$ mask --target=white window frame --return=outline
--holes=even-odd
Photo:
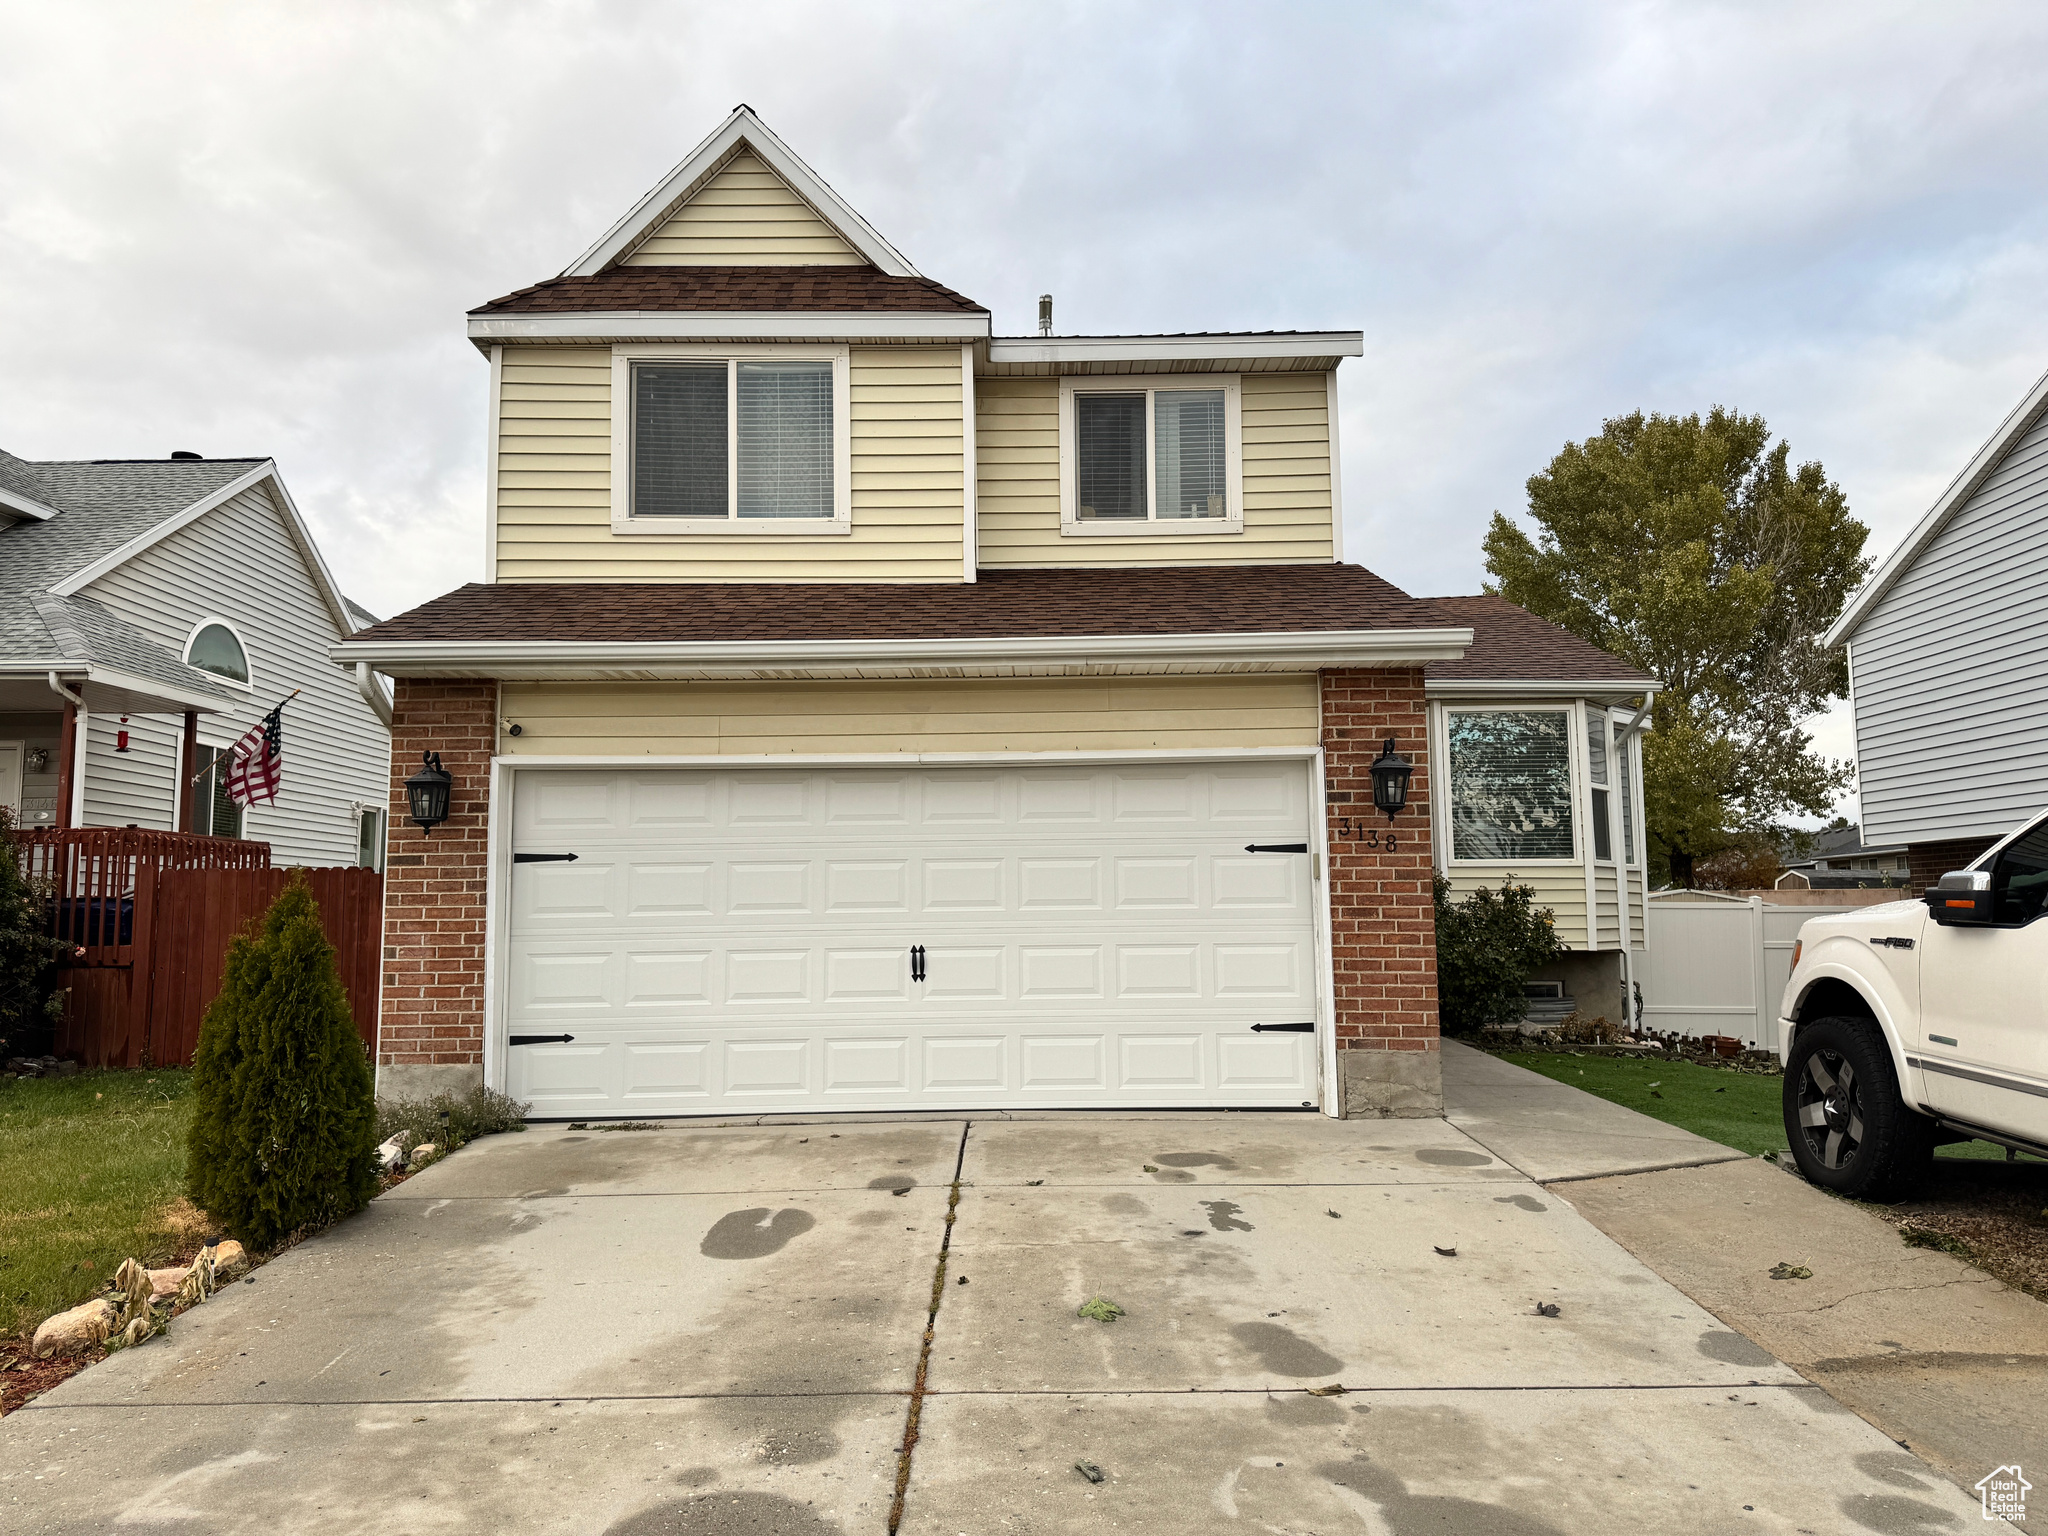
[[[1240,535],[1244,532],[1242,449],[1242,394],[1239,374],[1194,374],[1061,376],[1059,392],[1059,444],[1061,533],[1063,537],[1200,537]],[[1157,511],[1154,395],[1160,391],[1220,389],[1225,393],[1225,515],[1220,518],[1158,518]],[[1081,520],[1078,515],[1078,439],[1075,395],[1086,393],[1126,395],[1143,391],[1146,396],[1146,436],[1147,518],[1143,520]]]
[[[613,345],[611,383],[612,413],[611,523],[614,534],[691,537],[844,535],[852,533],[850,351],[847,345],[787,346],[737,346],[703,343]],[[829,518],[741,518],[737,516],[739,469],[737,446],[738,412],[733,364],[777,361],[829,361],[832,365],[833,409],[833,515]],[[682,360],[728,362],[728,515],[723,519],[635,515],[633,509],[633,405],[632,370],[636,364]]]
[[[1443,766],[1443,867],[1479,869],[1563,868],[1582,867],[1588,862],[1582,850],[1588,846],[1590,798],[1586,791],[1589,782],[1582,713],[1569,702],[1506,701],[1491,703],[1470,702],[1440,708],[1440,761]],[[1567,754],[1572,810],[1572,854],[1560,857],[1526,857],[1499,859],[1470,859],[1457,857],[1455,841],[1455,784],[1450,743],[1450,726],[1453,715],[1547,712],[1564,715],[1567,722]]]
[[[246,637],[236,624],[223,616],[209,615],[198,620],[189,631],[181,653],[181,658],[187,665],[226,686],[253,694],[255,687],[255,669],[252,650]],[[234,638],[241,649],[249,674],[247,682],[240,681],[195,665],[191,660],[192,649],[199,635],[206,629],[216,625],[225,628]]]
[[[1629,858],[1627,842],[1618,846],[1615,864],[1638,873],[1647,869],[1647,841],[1643,799],[1642,756],[1644,733],[1639,730],[1627,739],[1629,787],[1626,803],[1630,830],[1626,835],[1633,841],[1633,857]],[[1614,756],[1634,715],[1630,710],[1608,711],[1611,792],[1620,795],[1622,786],[1613,768]],[[1616,830],[1621,832],[1624,802],[1618,799],[1615,806]]]

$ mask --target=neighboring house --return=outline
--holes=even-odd
[[[1906,885],[1911,870],[1906,844],[1864,845],[1859,825],[1827,829],[1813,836],[1810,855],[1784,863],[1774,886],[1778,889],[1859,889]]]
[[[270,461],[174,455],[171,459],[31,462],[0,452],[0,797],[29,829],[124,826],[264,840],[277,864],[342,865],[380,860],[389,762],[385,694],[366,695],[325,661],[328,648],[373,619],[341,596]],[[237,807],[220,784],[228,749],[278,701],[296,690],[283,715],[284,776],[277,802]]]
[[[2043,376],[1851,601],[1824,640],[1848,646],[1863,833],[1875,844],[1907,846],[1911,887],[1928,887],[1944,872],[1962,867],[2048,804],[2048,376]]]
[[[1620,1024],[1631,1022],[1630,997],[1644,948],[1648,866],[1639,735],[1649,727],[1648,702],[1661,684],[1616,657],[1497,596],[1435,598],[1434,606],[1473,631],[1474,640],[1461,660],[1430,662],[1425,669],[1433,760],[1448,764],[1448,792],[1434,797],[1435,862],[1458,896],[1508,880],[1533,888],[1537,905],[1553,911],[1558,938],[1571,953],[1529,979],[1559,982],[1581,1011]]]
[[[551,1117],[959,1107],[1225,1105],[1371,1114],[1440,1114],[1430,879],[1435,767],[1424,667],[1464,657],[1475,629],[1512,622],[1489,607],[1479,625],[1342,561],[1336,434],[1337,364],[1363,351],[1359,332],[998,337],[983,307],[924,277],[743,107],[563,274],[473,311],[468,333],[492,366],[487,579],[351,637],[333,656],[395,679],[394,811],[425,752],[453,777],[445,823],[393,827],[378,1080],[387,1097],[489,1081]],[[1585,670],[1584,649],[1510,671],[1480,698],[1563,710],[1577,763],[1588,695],[1599,718],[1641,678]],[[1529,804],[1512,806],[1512,764],[1484,779],[1473,815],[1509,835],[1578,811],[1555,806],[1555,743],[1503,733],[1503,753],[1534,752]],[[1407,806],[1390,820],[1374,807],[1372,767],[1388,739],[1412,767]]]

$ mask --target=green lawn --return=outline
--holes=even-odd
[[[0,1081],[0,1336],[32,1328],[45,1316],[84,1300],[106,1283],[126,1256],[159,1265],[203,1231],[203,1218],[182,1201],[190,1072],[174,1069],[154,1071],[94,1071],[67,1078]]]
[[[1781,1112],[1782,1077],[1703,1066],[1681,1061],[1655,1061],[1623,1056],[1575,1055],[1565,1052],[1503,1051],[1500,1058],[1751,1155],[1787,1147]],[[1986,1142],[1968,1141],[1939,1147],[1937,1156],[2003,1159],[2006,1150]]]

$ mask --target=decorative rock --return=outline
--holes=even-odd
[[[410,1155],[409,1166],[416,1169],[424,1166],[440,1154],[437,1143],[427,1142],[413,1149]]]
[[[243,1245],[232,1239],[222,1239],[214,1250],[215,1275],[218,1280],[226,1280],[248,1267],[249,1260]]]
[[[182,1286],[189,1271],[189,1266],[152,1269],[146,1271],[150,1286],[152,1297],[157,1298],[176,1295]]]
[[[55,1355],[78,1353],[98,1347],[106,1341],[118,1316],[114,1303],[104,1298],[98,1298],[46,1319],[36,1331],[31,1348],[34,1359],[46,1359]]]

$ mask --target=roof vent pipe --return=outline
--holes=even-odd
[[[1049,337],[1053,334],[1053,325],[1052,312],[1053,300],[1051,294],[1044,294],[1039,297],[1038,335]]]

